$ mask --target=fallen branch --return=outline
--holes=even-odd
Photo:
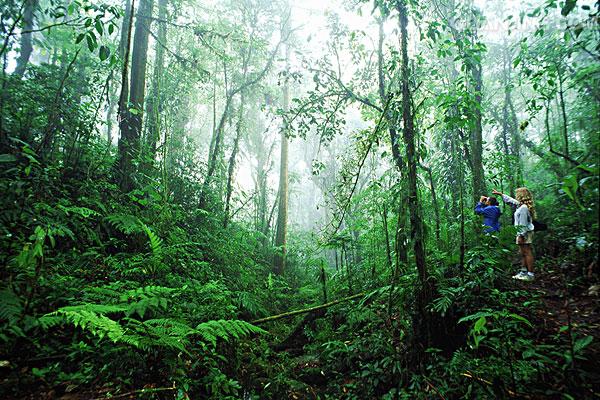
[[[138,390],[131,391],[126,393],[111,395],[105,397],[95,398],[91,400],[103,400],[121,398],[128,397],[136,395],[136,399],[138,394],[148,394],[166,391],[173,391],[177,389],[174,385],[173,387],[151,388],[146,388]]]
[[[320,305],[305,309],[297,310],[284,313],[255,320],[250,322],[255,325],[260,324],[265,322],[269,322],[301,314],[306,313],[317,311],[331,306],[337,304],[364,296],[367,292],[363,292],[351,296]]]
[[[469,371],[467,371],[461,374],[461,375],[471,379],[473,379],[480,383],[482,383],[489,386],[494,386],[494,383],[487,380],[474,375]],[[517,393],[507,388],[500,388],[502,389],[511,397],[515,397],[529,399],[532,397],[522,393]]]

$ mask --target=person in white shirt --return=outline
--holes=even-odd
[[[519,246],[522,259],[522,264],[526,271],[521,271],[512,277],[519,280],[532,281],[534,278],[534,260],[532,244],[534,229],[533,221],[536,217],[536,213],[532,194],[526,187],[516,188],[515,199],[494,189],[493,194],[503,195],[502,196],[504,202],[516,207],[514,218],[514,224],[518,229],[516,238],[516,242]]]

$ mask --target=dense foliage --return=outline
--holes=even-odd
[[[0,274],[0,397],[5,398],[140,398],[213,399],[596,398],[600,392],[598,282],[600,99],[600,2],[541,0],[527,7],[489,1],[481,8],[467,0],[349,1],[303,7],[284,1],[133,0],[92,2],[84,1],[25,0],[1,3],[0,36],[2,63],[0,110]],[[536,279],[530,283],[511,280],[519,265],[511,207],[502,205],[501,231],[487,235],[473,209],[479,197],[496,189],[511,194],[524,185],[534,194],[537,215],[550,229],[535,233]]]

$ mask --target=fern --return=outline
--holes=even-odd
[[[150,246],[153,256],[158,257],[162,256],[164,247],[162,239],[155,233],[143,222],[138,218],[134,216],[126,214],[112,214],[106,217],[106,219],[109,223],[117,229],[126,234],[141,233],[145,233],[148,237]]]
[[[152,345],[160,344],[163,347],[174,349],[181,351],[187,352],[186,348],[189,344],[187,337],[197,332],[187,324],[171,319],[167,318],[165,319],[153,319],[142,322],[146,332],[149,332],[151,336],[153,336],[157,343]]]
[[[205,342],[207,342],[215,346],[218,339],[222,339],[228,341],[231,337],[238,339],[253,334],[264,334],[266,331],[245,321],[239,320],[213,320],[199,324],[196,328],[197,332]]]
[[[142,319],[148,309],[157,308],[167,309],[168,301],[165,296],[170,295],[175,289],[158,286],[148,286],[128,291],[126,293],[120,296],[120,301],[129,303],[126,310],[126,315],[130,316],[137,313]]]
[[[0,291],[0,303],[3,305],[0,308],[0,320],[6,320],[10,324],[12,324],[17,321],[17,320],[21,314],[23,309],[20,298],[11,290],[9,288],[5,288]]]
[[[106,220],[114,227],[122,232],[126,234],[139,233],[142,231],[141,225],[141,221],[137,217],[127,214],[111,214],[106,217]]]
[[[100,215],[99,213],[91,209],[85,207],[69,206],[58,205],[57,208],[61,210],[68,216],[71,214],[74,214],[82,217],[83,218],[88,218],[91,216],[96,216]]]
[[[86,305],[65,307],[55,312],[46,315],[40,319],[43,326],[45,317],[59,316],[64,318],[64,321],[72,324],[76,327],[80,327],[84,330],[89,332],[101,338],[107,337],[114,342],[122,341],[125,334],[124,330],[119,323],[103,315],[99,314],[92,310],[97,309],[96,305],[84,304]],[[48,323],[47,319],[45,322]]]
[[[247,292],[240,292],[238,295],[238,307],[249,312],[251,316],[257,317],[261,317],[267,314],[267,310],[265,308],[256,298],[256,296],[251,293]]]
[[[147,235],[149,239],[150,245],[152,252],[155,257],[160,257],[163,252],[163,244],[162,239],[155,234],[148,226],[141,222],[141,226],[143,230]]]

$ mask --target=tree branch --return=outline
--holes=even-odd
[[[304,309],[287,312],[251,321],[252,324],[256,325],[281,319],[297,315],[316,311],[333,306],[334,305],[361,297],[366,295],[366,292],[362,292],[357,294],[317,306]]]

